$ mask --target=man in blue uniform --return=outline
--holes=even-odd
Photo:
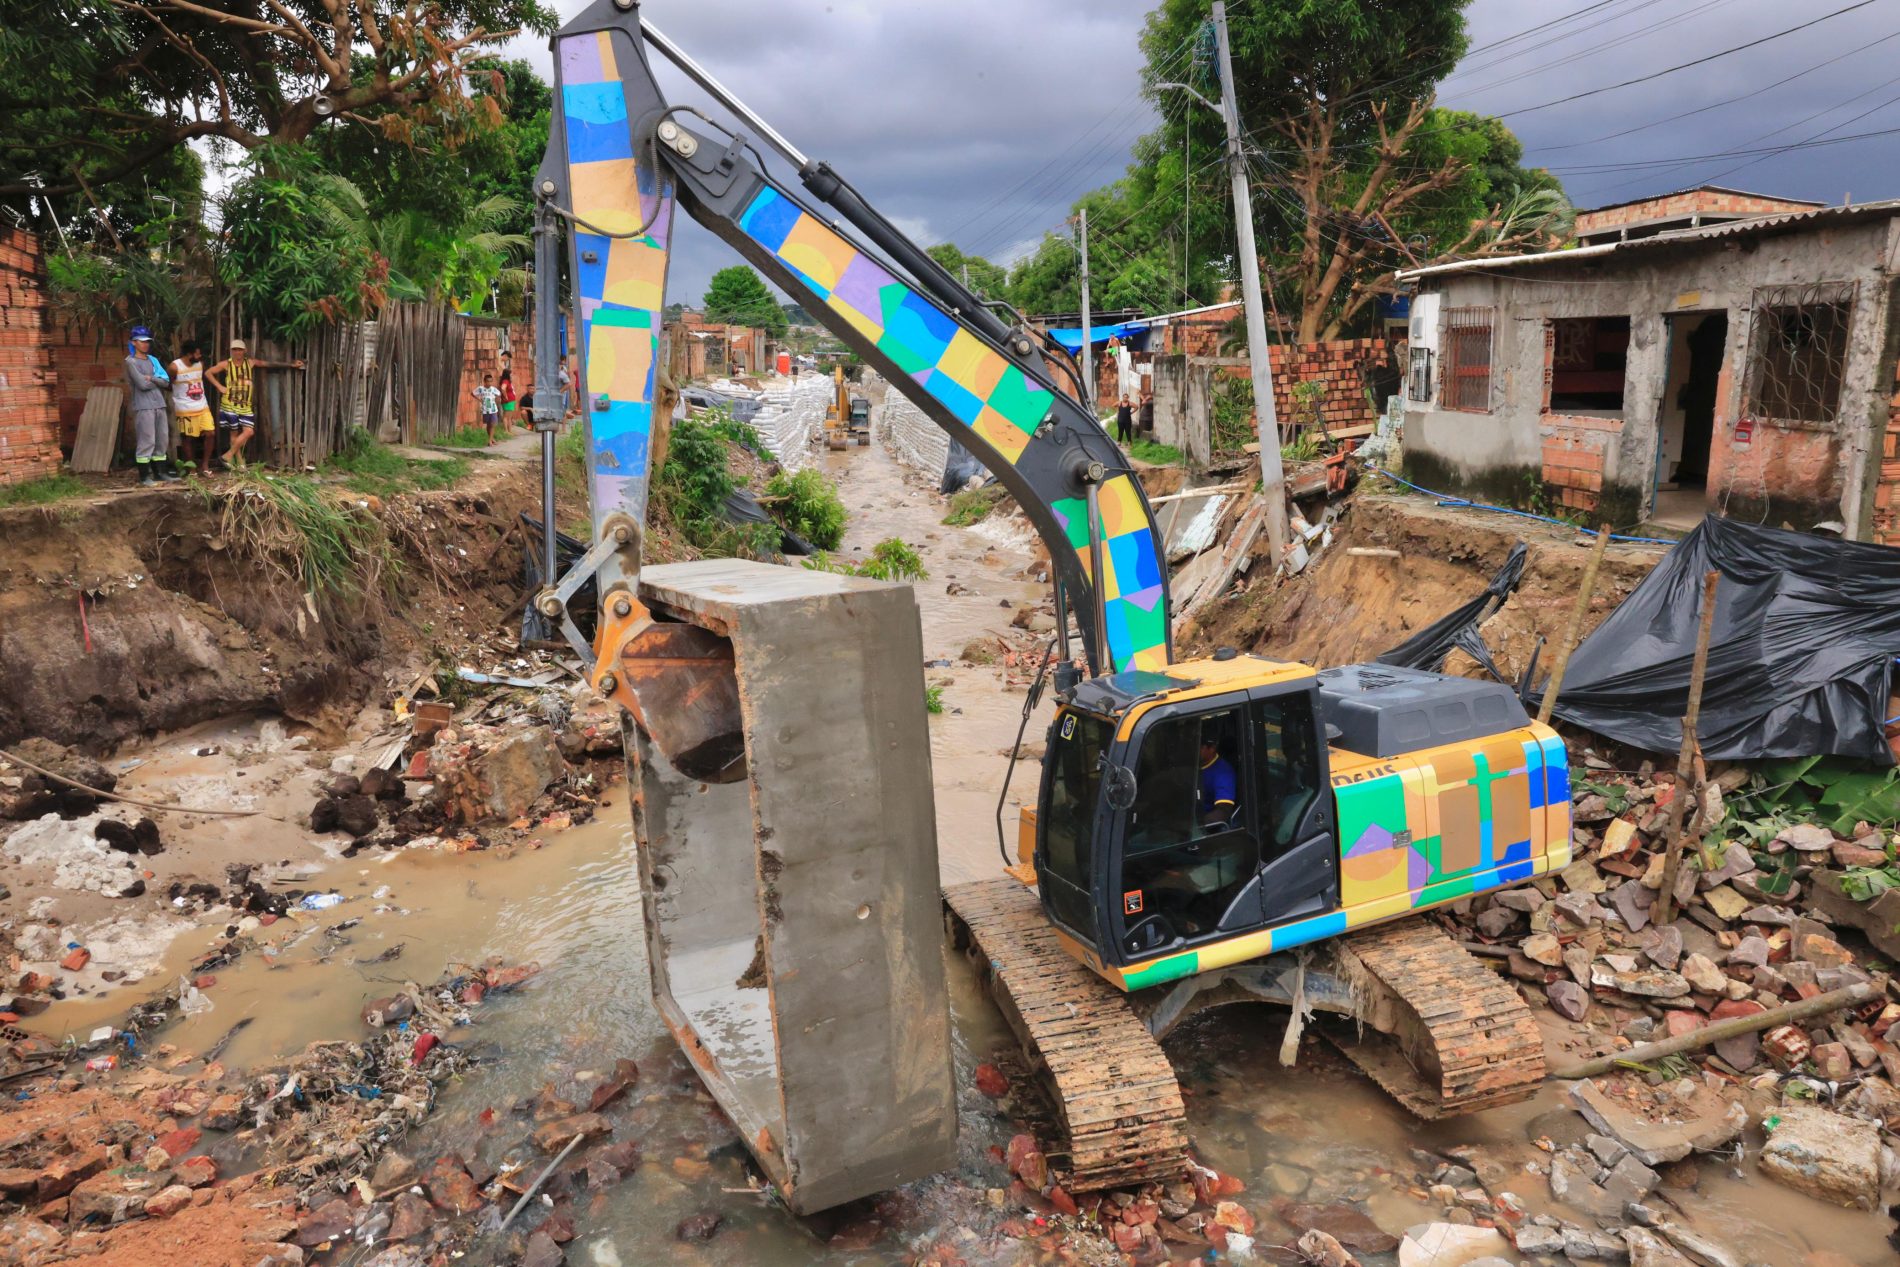
[[[1224,827],[1233,819],[1237,806],[1237,778],[1231,763],[1219,755],[1214,739],[1203,736],[1199,751],[1201,766],[1199,777],[1198,808],[1202,825],[1208,828]]]

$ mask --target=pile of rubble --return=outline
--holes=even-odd
[[[451,1222],[488,1206],[483,1187],[512,1181],[447,1157],[423,1175],[391,1149],[432,1111],[438,1087],[471,1068],[471,1056],[447,1039],[484,1000],[530,980],[539,969],[496,962],[451,973],[426,990],[413,986],[365,1007],[366,1038],[315,1043],[281,1066],[258,1071],[235,1087],[215,1057],[178,1057],[167,1045],[142,1049],[131,1032],[106,1029],[76,1055],[84,1069],[62,1073],[64,1051],[43,1039],[9,1034],[9,1058],[37,1062],[47,1081],[24,1094],[0,1143],[0,1262],[31,1267],[101,1250],[160,1244],[142,1228],[155,1221],[181,1220],[178,1254],[191,1244],[208,1262],[219,1253],[261,1267],[296,1267],[310,1254],[354,1238],[358,1245],[398,1244],[373,1260],[385,1267],[422,1263],[422,1251],[473,1233]],[[595,1112],[630,1087],[638,1071],[625,1061],[589,1102]],[[598,1132],[574,1110],[555,1126],[592,1137]],[[186,1261],[155,1251],[146,1261]],[[511,1176],[527,1170],[526,1160],[509,1167]],[[196,1213],[216,1207],[217,1222]]]

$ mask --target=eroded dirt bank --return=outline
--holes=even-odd
[[[382,687],[384,675],[425,660],[434,644],[452,648],[459,636],[495,631],[522,591],[520,511],[539,512],[535,469],[514,462],[486,461],[453,490],[402,494],[386,503],[368,496],[336,493],[375,521],[392,563],[368,600],[333,603],[287,573],[302,573],[271,541],[260,542],[225,512],[232,485],[222,484],[206,497],[185,486],[91,498],[49,507],[0,511],[0,734],[0,744],[35,735],[102,753],[132,739],[241,713],[266,710],[335,734],[351,712]]]

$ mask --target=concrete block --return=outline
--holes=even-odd
[[[642,728],[631,774],[654,998],[703,1080],[794,1211],[809,1214],[954,1166],[956,1119],[920,623],[910,587],[723,558],[655,567],[643,572],[641,596],[657,619],[684,622],[729,641],[736,691],[710,692],[733,700],[743,741],[720,769],[707,768],[711,743],[681,757],[692,769],[681,771]]]

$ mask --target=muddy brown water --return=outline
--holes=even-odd
[[[866,1251],[833,1250],[820,1238],[829,1228],[796,1219],[748,1189],[745,1153],[703,1093],[651,1005],[626,789],[613,789],[595,821],[504,858],[409,852],[337,863],[312,884],[344,894],[343,905],[272,926],[273,955],[255,954],[218,971],[211,1012],[180,1021],[160,1037],[184,1051],[203,1051],[248,1019],[221,1054],[232,1070],[273,1062],[315,1040],[359,1033],[361,1004],[408,981],[431,982],[445,966],[493,957],[541,963],[544,972],[516,994],[493,997],[450,1037],[482,1058],[474,1072],[444,1090],[437,1112],[402,1148],[418,1157],[474,1148],[497,1160],[524,1136],[530,1121],[511,1110],[548,1086],[574,1100],[621,1056],[640,1061],[640,1086],[613,1113],[618,1135],[642,1141],[643,1163],[621,1185],[579,1197],[569,1263],[598,1267],[655,1262],[729,1265],[876,1264],[947,1242],[972,1264],[1034,1262],[1022,1246],[989,1234],[1003,1215],[986,1207],[984,1190],[1005,1180],[988,1153],[1018,1128],[970,1087],[973,1066],[1009,1049],[1009,1035],[961,957],[951,957],[950,983],[960,1092],[959,1168],[902,1192],[885,1236]],[[1412,1192],[1419,1165],[1410,1152],[1476,1145],[1520,1179],[1507,1185],[1533,1210],[1551,1209],[1545,1180],[1525,1167],[1548,1159],[1532,1140],[1580,1138],[1583,1125],[1552,1090],[1530,1103],[1451,1123],[1421,1124],[1312,1042],[1294,1071],[1277,1064],[1285,1013],[1260,1006],[1212,1011],[1182,1027],[1167,1042],[1184,1084],[1195,1147],[1204,1162],[1245,1179],[1249,1206],[1264,1214],[1272,1198],[1355,1203],[1392,1234],[1441,1213]],[[940,525],[941,501],[877,446],[825,457],[853,512],[845,551],[899,535],[919,546],[933,575],[917,587],[928,658],[950,658],[971,639],[1007,626],[1013,605],[1041,601],[1041,587],[1023,579],[1031,544],[996,526],[964,531]],[[1024,696],[1006,687],[999,668],[927,668],[925,680],[943,682],[946,712],[931,720],[942,872],[947,883],[997,873],[994,804]],[[1710,1157],[1701,1160],[1699,1191],[1680,1194],[1683,1221],[1757,1263],[1806,1267],[1809,1250],[1829,1250],[1854,1263],[1892,1262],[1885,1218],[1827,1207]],[[120,1014],[124,1001],[106,998],[59,1007],[41,1021],[79,1034]],[[724,1220],[710,1243],[682,1245],[673,1234],[680,1219],[710,1211]],[[208,932],[180,938],[169,959],[174,973],[210,940]],[[1034,764],[1019,768],[1016,800],[1034,796]],[[502,1260],[493,1237],[464,1261]],[[1262,1248],[1292,1234],[1263,1219]],[[952,579],[973,593],[946,594]],[[341,935],[324,931],[361,918]]]

